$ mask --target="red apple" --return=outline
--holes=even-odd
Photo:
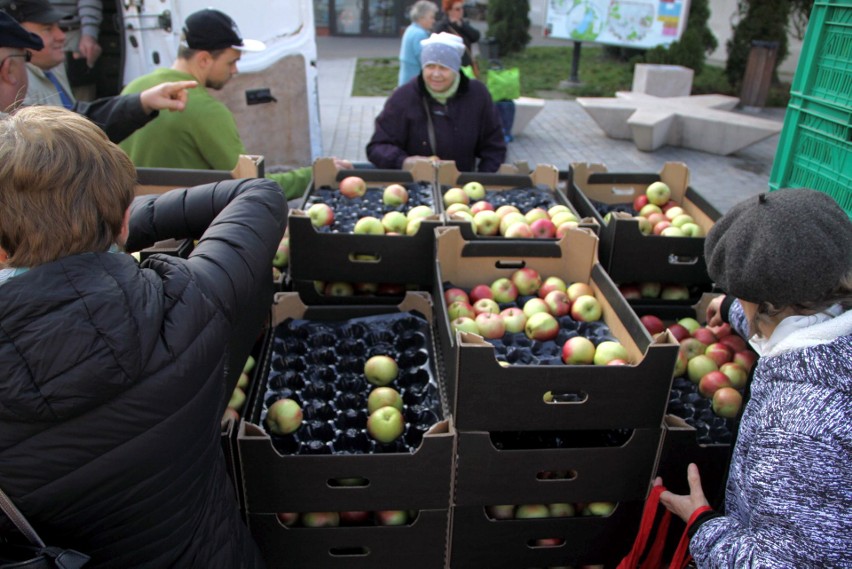
[[[735,389],[731,387],[724,387],[717,390],[713,395],[712,406],[714,413],[719,416],[727,418],[735,418],[739,413],[742,406],[742,395]]]
[[[661,333],[665,331],[665,325],[663,321],[657,316],[653,315],[644,315],[640,317],[640,320],[651,335],[655,335]]]
[[[700,341],[707,346],[719,341],[713,331],[708,328],[704,327],[700,327],[693,332],[692,331],[692,336]]]
[[[593,363],[595,354],[595,345],[587,338],[583,336],[574,336],[566,341],[563,345],[562,350],[562,358],[563,362],[569,365],[589,365]]]
[[[383,189],[383,203],[388,206],[395,207],[403,205],[408,202],[409,196],[407,189],[400,184],[390,184]]]
[[[480,211],[484,211],[486,210],[491,211],[495,211],[494,206],[490,202],[483,200],[478,200],[470,205],[470,212],[474,215]],[[499,214],[498,217],[499,220]]]
[[[448,306],[447,311],[447,315],[450,320],[454,320],[460,317],[465,317],[474,318],[476,314],[476,311],[473,306],[466,302],[459,300],[460,301],[455,301]]]
[[[448,306],[455,301],[462,301],[470,303],[469,296],[462,288],[448,288],[450,289],[445,290],[444,295],[445,301]]]
[[[372,515],[371,511],[362,510],[356,511],[343,511],[339,512],[340,523],[344,526],[355,526],[368,524],[371,521]]]
[[[553,290],[545,296],[544,301],[547,305],[549,312],[557,318],[570,314],[571,302],[566,292],[559,290]]]
[[[348,198],[362,197],[366,192],[367,187],[365,181],[361,178],[357,176],[348,176],[339,182],[339,190],[341,194]]]
[[[292,527],[298,522],[299,518],[299,514],[295,512],[280,512],[275,515],[280,522],[280,523],[287,527]]]
[[[536,294],[541,286],[542,282],[542,278],[539,272],[533,268],[526,267],[513,272],[511,276],[511,280],[517,288],[519,295],[526,296]]]
[[[712,359],[719,366],[725,363],[733,361],[734,352],[726,345],[720,342],[716,342],[708,346],[705,351],[705,354]]]
[[[671,227],[671,222],[667,220],[662,220],[664,221],[660,221],[653,226],[652,233],[655,235],[662,235],[664,230]]]
[[[530,228],[534,237],[541,239],[553,239],[556,235],[556,227],[550,219],[541,218],[534,221],[530,224]]]
[[[736,334],[730,334],[725,336],[719,337],[718,341],[728,346],[735,352],[745,351],[749,349],[747,342],[743,338]]]
[[[572,302],[581,296],[585,295],[594,296],[594,290],[588,283],[578,281],[572,283],[567,287],[566,291],[569,297]]]
[[[633,203],[633,209],[637,212],[641,211],[643,207],[644,207],[649,203],[647,195],[643,194],[639,194],[634,198]]]
[[[501,304],[514,302],[518,296],[518,289],[511,279],[505,277],[501,277],[492,282],[490,287],[494,300]]]
[[[484,284],[480,284],[473,287],[470,292],[469,296],[471,304],[472,304],[483,298],[491,299],[495,298],[492,289],[489,285]]]
[[[639,286],[635,283],[626,283],[618,286],[620,292],[625,299],[632,300],[636,300],[642,298],[641,292]]]
[[[508,226],[504,234],[504,237],[509,238],[533,238],[534,236],[528,223],[519,221]]]
[[[541,298],[545,298],[550,291],[559,290],[563,292],[567,292],[567,286],[565,282],[562,278],[555,276],[549,276],[543,280],[538,292],[538,296]]]
[[[723,387],[732,387],[729,377],[721,371],[711,371],[700,378],[698,385],[699,394],[709,398],[719,389]]]
[[[688,329],[683,326],[683,325],[675,323],[670,325],[668,329],[672,334],[678,342],[679,342],[686,338],[690,337],[690,333]]]
[[[744,367],[746,371],[750,373],[758,358],[757,354],[753,350],[747,349],[735,353],[733,359],[734,363],[738,363]]]

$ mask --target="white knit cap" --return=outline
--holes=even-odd
[[[439,33],[434,33],[428,38],[420,42],[422,47],[421,56],[421,68],[431,64],[438,64],[458,72],[461,66],[461,59],[466,47],[461,37],[455,34],[444,32]]]

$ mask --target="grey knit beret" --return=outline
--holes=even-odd
[[[705,242],[705,258],[709,275],[724,292],[753,303],[769,302],[778,307],[822,299],[840,283],[841,278],[852,269],[852,221],[831,196],[811,189],[783,189],[750,198],[734,206],[708,232]]]

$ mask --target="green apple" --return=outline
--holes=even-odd
[[[383,235],[385,231],[382,221],[375,217],[371,216],[366,216],[357,220],[352,233],[358,234]]]
[[[272,434],[281,435],[289,434],[294,432],[301,426],[303,415],[301,407],[295,400],[287,398],[283,398],[274,402],[268,409],[266,419],[266,424]]]
[[[446,191],[443,196],[444,207],[457,203],[470,204],[470,199],[467,193],[462,188],[454,187]]]
[[[383,203],[388,206],[395,207],[403,205],[408,202],[409,196],[407,189],[400,184],[391,184],[383,189]]]
[[[371,414],[378,409],[382,407],[389,406],[393,407],[401,411],[403,410],[403,401],[401,395],[397,390],[387,386],[374,388],[369,394],[367,404],[368,413]]]
[[[614,341],[601,341],[596,348],[593,363],[596,365],[606,365],[615,359],[627,361],[629,357],[626,348],[618,342]]]
[[[367,432],[376,440],[386,444],[393,441],[403,434],[404,430],[404,419],[402,414],[399,409],[391,406],[384,406],[372,412],[369,416],[367,422]]]
[[[398,365],[394,359],[386,355],[376,355],[369,358],[364,365],[364,373],[368,382],[374,385],[381,386],[386,386],[395,380],[398,375],[399,371]]]
[[[405,234],[408,223],[408,218],[402,212],[396,211],[391,211],[384,214],[381,221],[383,227],[386,233],[395,233],[403,235]]]
[[[645,194],[648,197],[649,203],[654,204],[661,207],[667,203],[671,197],[671,190],[667,184],[661,181],[651,183],[646,189]]]
[[[462,188],[464,192],[468,195],[470,201],[473,202],[484,199],[486,194],[485,188],[480,182],[472,181],[465,184]]]
[[[306,213],[309,217],[313,226],[317,227],[330,226],[334,221],[334,213],[331,207],[324,203],[315,203],[309,207]]]

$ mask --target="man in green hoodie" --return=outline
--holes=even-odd
[[[236,167],[240,155],[247,153],[239,134],[234,116],[226,106],[210,94],[209,89],[220,90],[237,72],[236,65],[244,51],[259,51],[265,49],[263,42],[242,38],[234,21],[224,13],[213,9],[204,9],[190,15],[186,20],[177,58],[171,68],[161,68],[134,80],[123,90],[124,94],[141,92],[157,84],[173,81],[194,79],[200,85],[190,93],[185,110],[179,117],[174,114],[162,115],[123,141],[120,146],[125,150],[137,167],[232,170]],[[310,166],[286,172],[266,175],[282,187],[288,200],[301,196],[309,185],[312,172]],[[352,168],[347,161],[338,161],[341,168]]]

